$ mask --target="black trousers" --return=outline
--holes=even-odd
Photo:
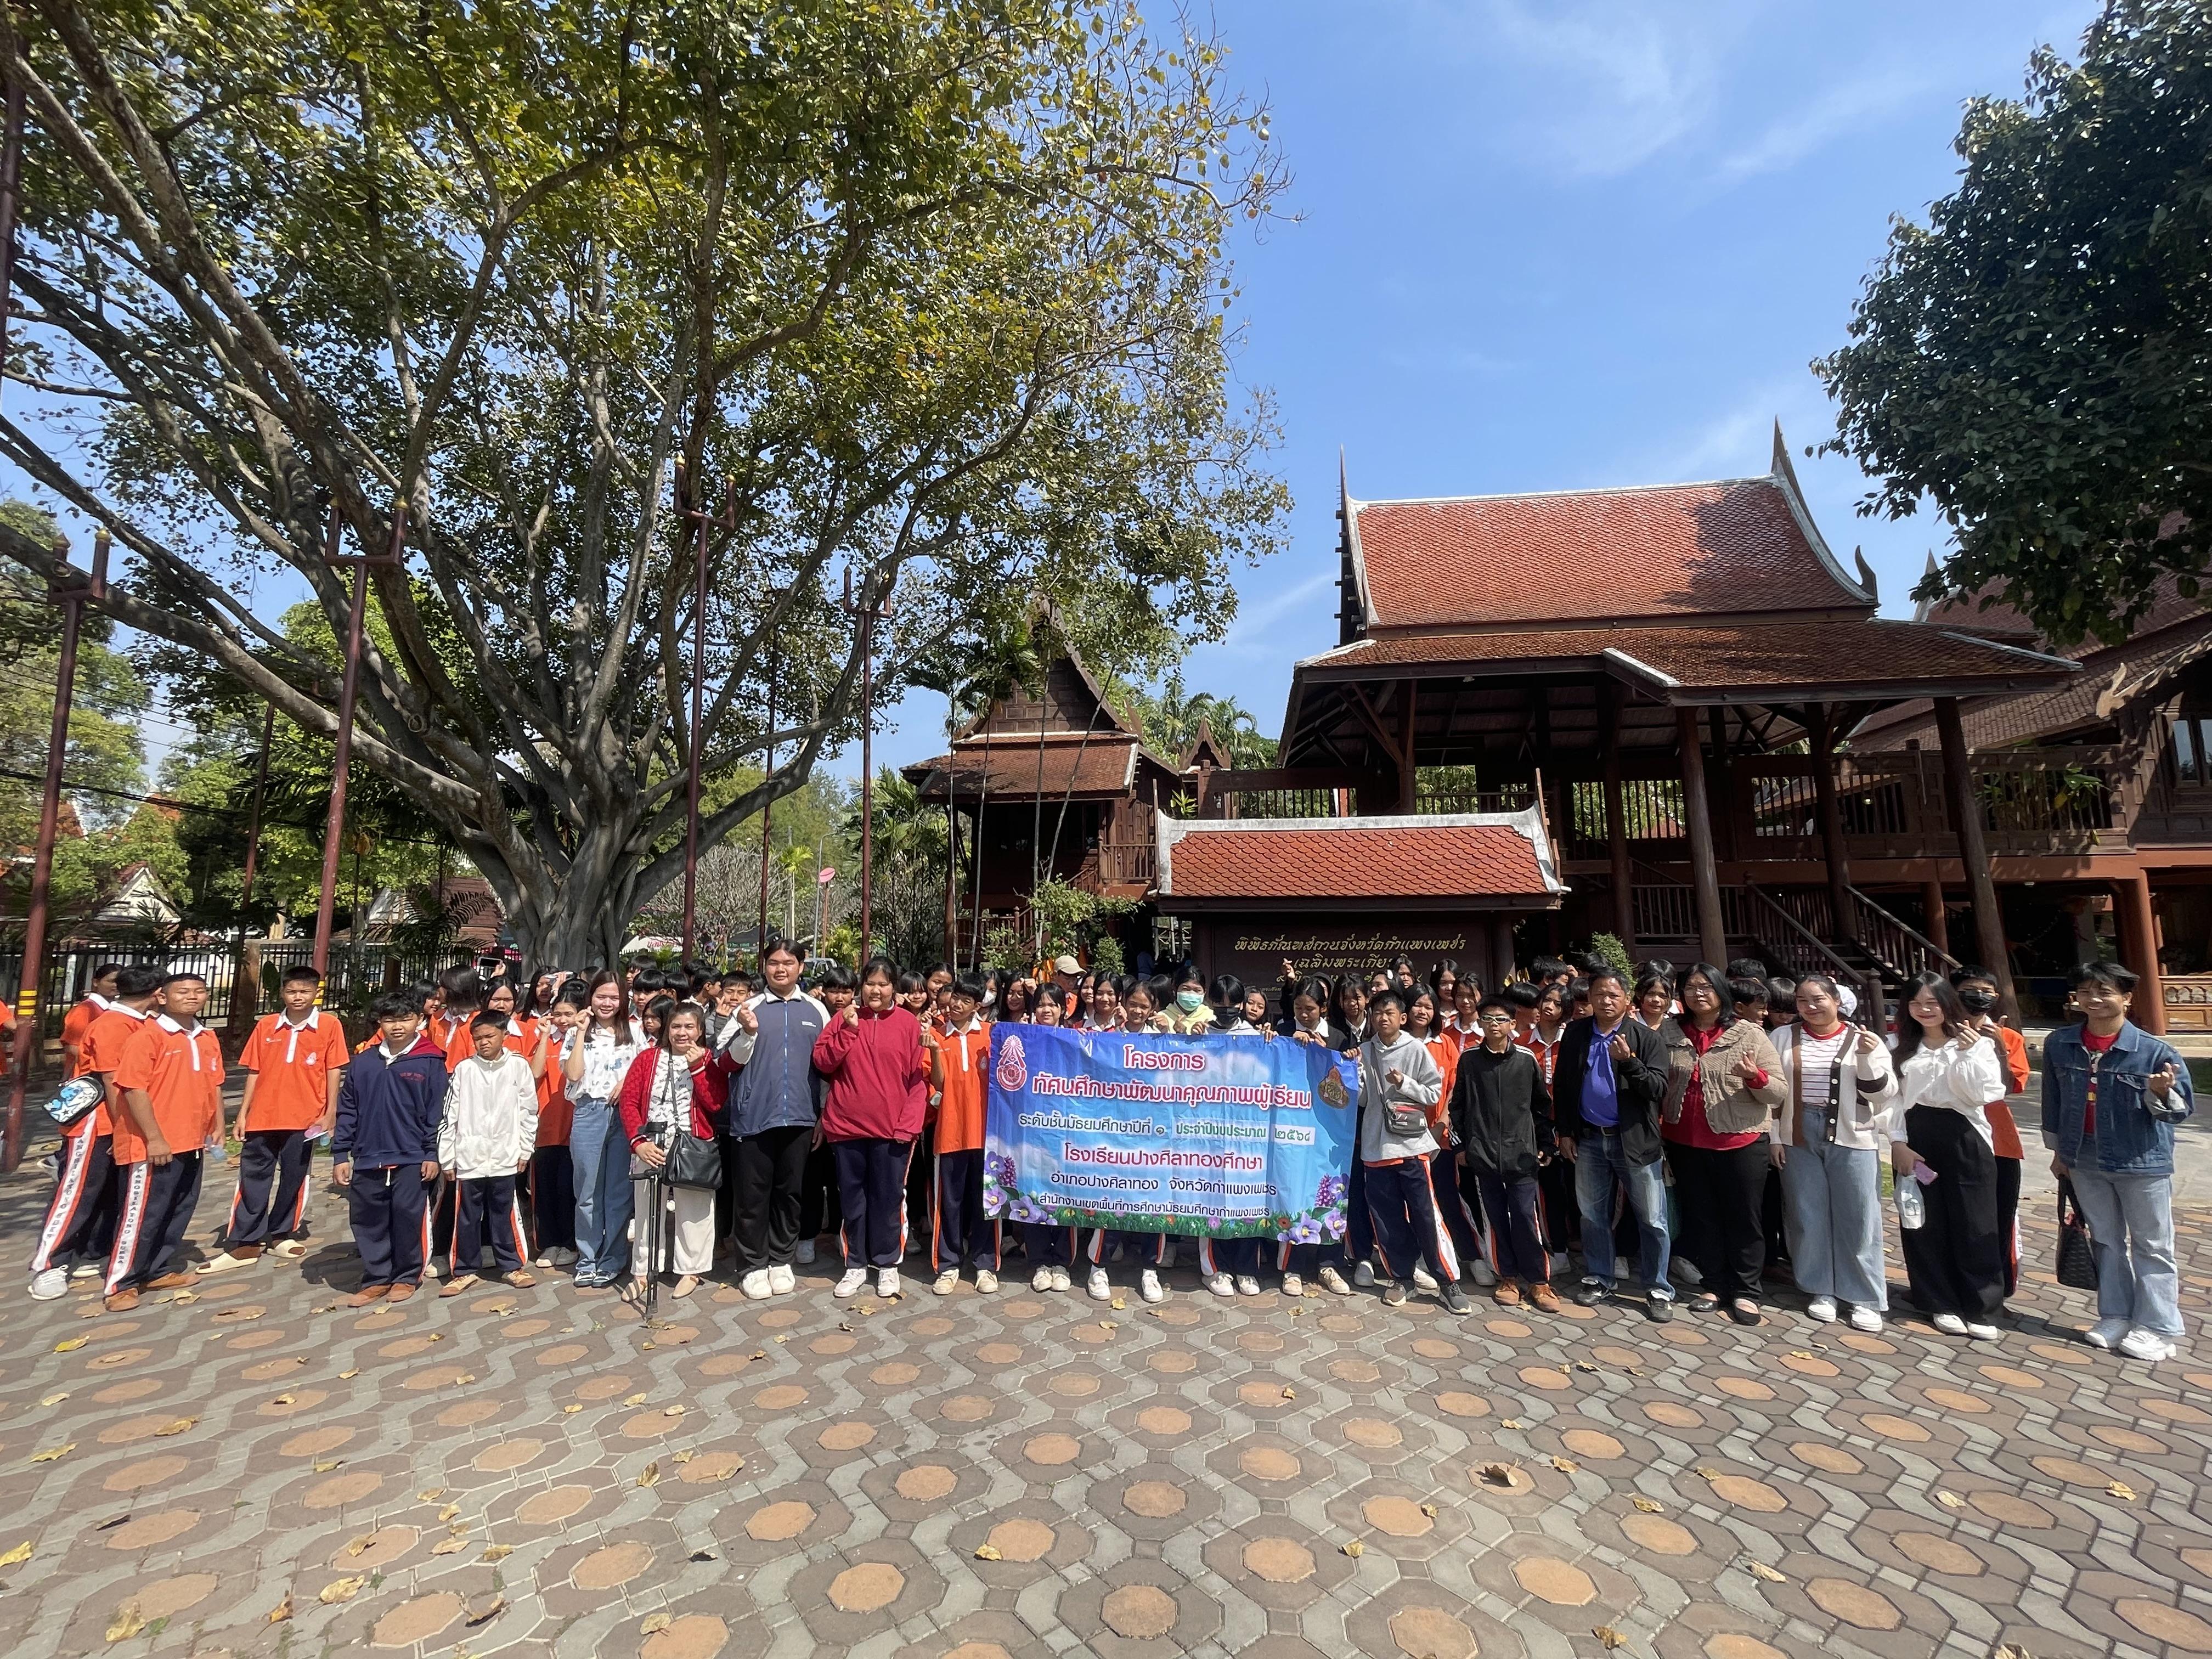
[[[1442,1284],[1457,1280],[1460,1267],[1441,1218],[1427,1158],[1413,1158],[1395,1163],[1365,1166],[1365,1188],[1375,1237],[1386,1276],[1409,1282],[1416,1260],[1426,1259]]]
[[[842,1232],[842,1216],[835,1156],[830,1146],[827,1142],[807,1153],[800,1188],[799,1238],[816,1240],[826,1232]]]
[[[532,1154],[530,1178],[531,1217],[538,1254],[556,1247],[573,1249],[576,1248],[574,1167],[569,1148],[565,1145],[542,1146]]]
[[[937,1153],[935,1157],[936,1207],[933,1241],[933,1267],[937,1273],[967,1266],[996,1273],[1000,1264],[1001,1223],[987,1216],[984,1208],[985,1152],[979,1148]]]
[[[1922,1188],[1927,1212],[1924,1225],[1902,1233],[1910,1294],[1916,1306],[1928,1315],[1952,1313],[1971,1322],[1987,1322],[2002,1311],[2005,1291],[2004,1250],[1999,1231],[1997,1163],[1991,1146],[1972,1121],[1960,1113],[1937,1107],[1914,1106],[1906,1113],[1907,1143],[1936,1173],[1936,1179]]]
[[[1540,1214],[1547,1250],[1562,1255],[1577,1244],[1579,1235],[1579,1207],[1575,1182],[1575,1164],[1562,1156],[1540,1167],[1537,1176]]]
[[[249,1130],[243,1138],[235,1191],[222,1243],[225,1249],[263,1245],[295,1235],[304,1222],[309,1170],[313,1144],[306,1129]]]
[[[1539,1178],[1535,1176],[1510,1176],[1469,1170],[1478,1185],[1496,1255],[1494,1266],[1501,1283],[1518,1278],[1533,1285],[1549,1282],[1548,1258],[1539,1224]]]
[[[2000,1157],[1996,1159],[1996,1181],[1999,1235],[2003,1257],[2005,1292],[2008,1297],[2017,1292],[2020,1261],[2018,1217],[2023,1164],[2021,1159]]]
[[[148,1280],[175,1269],[200,1192],[203,1173],[203,1153],[197,1151],[175,1152],[167,1164],[157,1167],[143,1161],[118,1167],[121,1192],[116,1239],[104,1288],[106,1295],[143,1287]]]
[[[432,1223],[430,1252],[436,1257],[450,1258],[453,1251],[456,1211],[456,1182],[442,1176],[431,1204]],[[477,1259],[471,1259],[468,1265],[468,1271],[477,1271]]]
[[[843,1218],[842,1231],[844,1262],[848,1269],[868,1266],[896,1269],[902,1259],[905,1223],[905,1186],[915,1143],[872,1137],[829,1142],[835,1157]]]
[[[1443,1223],[1453,1243],[1463,1272],[1485,1252],[1480,1222],[1482,1201],[1474,1173],[1461,1168],[1456,1150],[1444,1146],[1431,1157],[1432,1186]]]
[[[30,1267],[33,1273],[103,1256],[112,1246],[116,1213],[117,1181],[111,1135],[93,1133],[89,1128],[64,1143],[62,1166]]]
[[[739,1268],[746,1273],[790,1264],[803,1229],[803,1188],[811,1154],[811,1125],[794,1125],[768,1129],[736,1141],[737,1162],[734,1187],[733,1227]]]
[[[1366,1261],[1375,1253],[1376,1228],[1367,1195],[1369,1176],[1367,1167],[1359,1159],[1355,1147],[1347,1176],[1346,1196],[1346,1228],[1339,1253],[1339,1265],[1347,1273],[1361,1262]]]
[[[490,1243],[498,1271],[504,1275],[522,1268],[526,1249],[515,1174],[503,1176],[465,1178],[455,1182],[458,1191],[451,1269],[455,1276],[478,1272],[483,1243]]]
[[[921,1249],[933,1231],[933,1214],[936,1193],[935,1154],[926,1136],[915,1141],[907,1176],[905,1199],[908,1231],[901,1248],[908,1250]]]
[[[1078,1253],[1077,1230],[1073,1227],[1048,1223],[1020,1223],[1024,1256],[1032,1269],[1050,1267],[1066,1267],[1073,1265]]]
[[[378,1168],[355,1167],[347,1190],[350,1223],[363,1266],[363,1286],[420,1284],[430,1243],[428,1206],[429,1184],[423,1182],[419,1164]]]
[[[1703,1148],[1670,1141],[1663,1147],[1674,1178],[1675,1206],[1680,1232],[1674,1249],[1699,1268],[1703,1287],[1724,1301],[1759,1299],[1765,1259],[1764,1205],[1767,1176],[1771,1168],[1771,1141],[1764,1135],[1748,1146],[1733,1149]]]

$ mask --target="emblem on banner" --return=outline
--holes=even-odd
[[[1026,1085],[1028,1077],[1024,1047],[1018,1036],[1009,1034],[1003,1039],[996,1071],[996,1079],[1002,1089],[1010,1092],[1020,1091]]]
[[[1325,1073],[1317,1086],[1317,1092],[1321,1099],[1331,1108],[1342,1108],[1348,1103],[1350,1097],[1339,1070],[1333,1063]]]

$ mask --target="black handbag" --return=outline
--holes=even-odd
[[[669,1184],[678,1187],[706,1189],[720,1189],[725,1172],[720,1147],[716,1140],[678,1130],[666,1151],[666,1161],[659,1177]]]
[[[2069,1180],[2060,1179],[2057,1199],[2059,1227],[2056,1275],[2060,1285],[2083,1291],[2097,1291],[2099,1283],[2090,1233]]]

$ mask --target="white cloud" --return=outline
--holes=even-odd
[[[1746,144],[1721,158],[1717,172],[1722,179],[1731,182],[1756,175],[1783,171],[1933,88],[1935,81],[1924,71],[1895,68],[1838,85],[1819,95],[1799,112],[1767,127]]]

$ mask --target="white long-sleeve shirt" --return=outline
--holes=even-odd
[[[471,1179],[515,1174],[534,1153],[538,1117],[538,1093],[529,1063],[520,1055],[504,1049],[499,1058],[488,1063],[471,1054],[451,1073],[439,1137],[439,1161],[459,1178]]]
[[[1985,1104],[2003,1098],[2008,1090],[1997,1046],[1986,1036],[1971,1032],[1933,1049],[1925,1046],[1897,1064],[1899,1102],[1891,1121],[1891,1137],[1895,1142],[1909,1140],[1906,1115],[1916,1105],[1956,1111],[1973,1123],[1985,1141],[1995,1144]]]

